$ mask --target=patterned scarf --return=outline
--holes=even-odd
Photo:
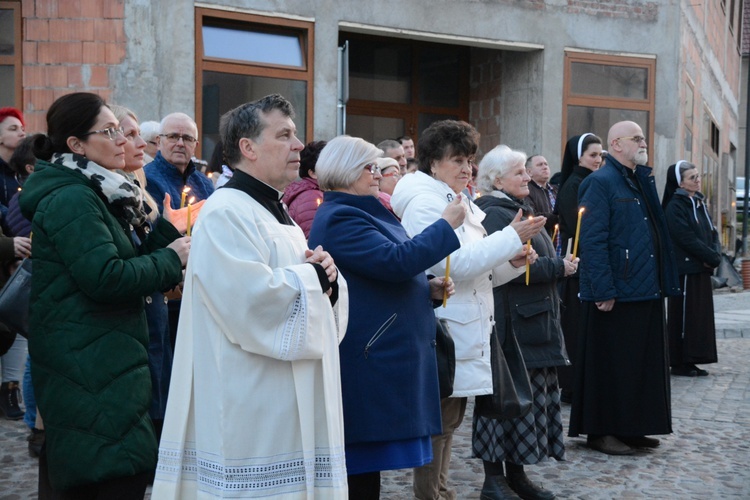
[[[91,182],[93,189],[109,203],[111,212],[119,219],[132,225],[137,228],[142,226],[146,220],[146,215],[142,208],[142,194],[140,188],[118,173],[108,170],[80,155],[72,153],[54,154],[51,160],[53,164],[65,167],[78,172],[88,178]]]

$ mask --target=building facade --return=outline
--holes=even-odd
[[[557,171],[567,137],[590,130],[605,139],[610,124],[626,118],[640,123],[646,135],[658,185],[664,185],[666,166],[684,158],[701,167],[713,217],[722,223],[724,243],[734,240],[733,191],[739,139],[741,0],[452,0],[425,0],[362,2],[355,0],[218,0],[209,3],[190,0],[0,0],[0,104],[21,107],[32,131],[44,130],[44,113],[54,99],[73,90],[89,90],[135,110],[141,120],[156,119],[179,109],[197,118],[203,158],[208,158],[218,136],[218,117],[233,106],[277,91],[294,102],[303,140],[328,139],[343,132],[377,142],[402,135],[417,136],[434,119],[457,118],[472,122],[482,134],[481,152],[503,143],[530,153],[544,154]]]

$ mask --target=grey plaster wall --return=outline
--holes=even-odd
[[[314,20],[314,136],[321,138],[331,137],[336,132],[336,88],[338,35],[341,23],[359,23],[376,29],[409,30],[427,37],[472,37],[479,40],[504,41],[542,45],[544,49],[534,52],[508,52],[506,73],[508,77],[503,86],[502,140],[516,147],[532,151],[543,151],[554,170],[558,170],[564,139],[561,132],[564,55],[566,48],[627,55],[646,54],[656,56],[656,99],[654,161],[667,166],[680,149],[680,107],[677,77],[683,70],[680,65],[680,32],[682,7],[679,0],[648,2],[650,14],[638,18],[631,10],[623,17],[571,13],[569,1],[548,0],[544,3],[503,0],[386,0],[378,2],[349,0],[215,0],[215,4],[244,11],[295,16]],[[142,119],[156,119],[175,110],[195,114],[194,3],[190,0],[126,0],[127,60],[115,70],[115,100],[134,108]],[[705,89],[710,100],[722,100],[732,106],[737,97],[726,95],[728,87],[716,77]],[[623,0],[627,10],[637,6],[631,0]]]
[[[151,1],[146,0],[125,0],[125,32],[127,39],[126,57],[124,62],[113,70],[111,81],[117,82],[113,93],[115,102],[129,107],[135,111],[140,120],[159,120],[169,113],[179,111],[195,117],[195,68],[194,3],[190,0]]]
[[[544,114],[543,82],[544,78],[544,51],[522,52],[507,52],[503,53],[503,81],[501,89],[502,99],[500,122],[500,129],[501,143],[508,145],[512,148],[524,151],[529,155],[534,154],[547,154],[542,145],[542,139],[544,135],[543,127],[547,120]]]

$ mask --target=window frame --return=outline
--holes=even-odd
[[[21,1],[0,1],[0,8],[13,11],[14,27],[14,54],[9,56],[7,55],[0,55],[0,65],[14,67],[14,107],[23,111],[23,43],[21,5]]]
[[[620,109],[638,111],[645,111],[649,113],[647,141],[651,149],[653,144],[655,117],[656,61],[654,57],[623,56],[597,53],[566,50],[564,57],[564,72],[562,112],[562,144],[566,143],[570,136],[567,129],[568,111],[568,106],[580,106],[607,109]],[[647,80],[647,97],[643,99],[627,98],[578,94],[572,94],[571,87],[572,64],[581,63],[611,66],[620,66],[646,69],[648,73]],[[654,151],[650,151],[650,156],[655,157]],[[608,149],[608,144],[603,148]],[[602,139],[606,142],[606,136]]]
[[[419,84],[419,53],[425,47],[443,44],[436,42],[428,42],[419,40],[366,34],[341,30],[339,34],[339,46],[347,39],[350,43],[350,58],[351,56],[351,40],[366,40],[375,41],[387,39],[389,43],[400,43],[409,47],[412,52],[410,103],[403,103],[358,99],[350,97],[347,103],[346,111],[347,117],[352,115],[402,119],[404,123],[404,134],[412,138],[416,145],[419,135],[419,114],[432,114],[455,115],[461,120],[469,122],[470,84],[468,73],[469,69],[470,47],[464,47],[467,53],[466,57],[460,59],[460,74],[464,75],[459,82],[459,99],[457,107],[428,106],[419,104],[420,89]]]
[[[314,46],[314,23],[305,21],[269,16],[196,7],[195,12],[195,72],[196,120],[199,136],[202,137],[203,101],[203,72],[208,71],[239,75],[302,81],[306,82],[306,109],[305,132],[306,142],[314,140],[313,126],[314,92],[313,52]],[[288,35],[292,32],[297,32],[302,52],[303,62],[301,67],[283,65],[268,63],[259,63],[204,56],[203,47],[203,27],[207,19],[214,20],[230,25],[234,24],[238,27],[257,27],[259,31]],[[201,153],[200,142],[196,155]]]

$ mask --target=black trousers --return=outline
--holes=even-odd
[[[378,500],[380,493],[380,471],[351,475],[347,475],[349,498],[353,500]]]
[[[46,447],[42,448],[39,459],[38,499],[43,500],[143,500],[149,479],[153,473],[146,472],[127,477],[115,478],[96,483],[92,483],[79,486],[63,491],[53,489],[49,481],[48,466],[46,455]]]

